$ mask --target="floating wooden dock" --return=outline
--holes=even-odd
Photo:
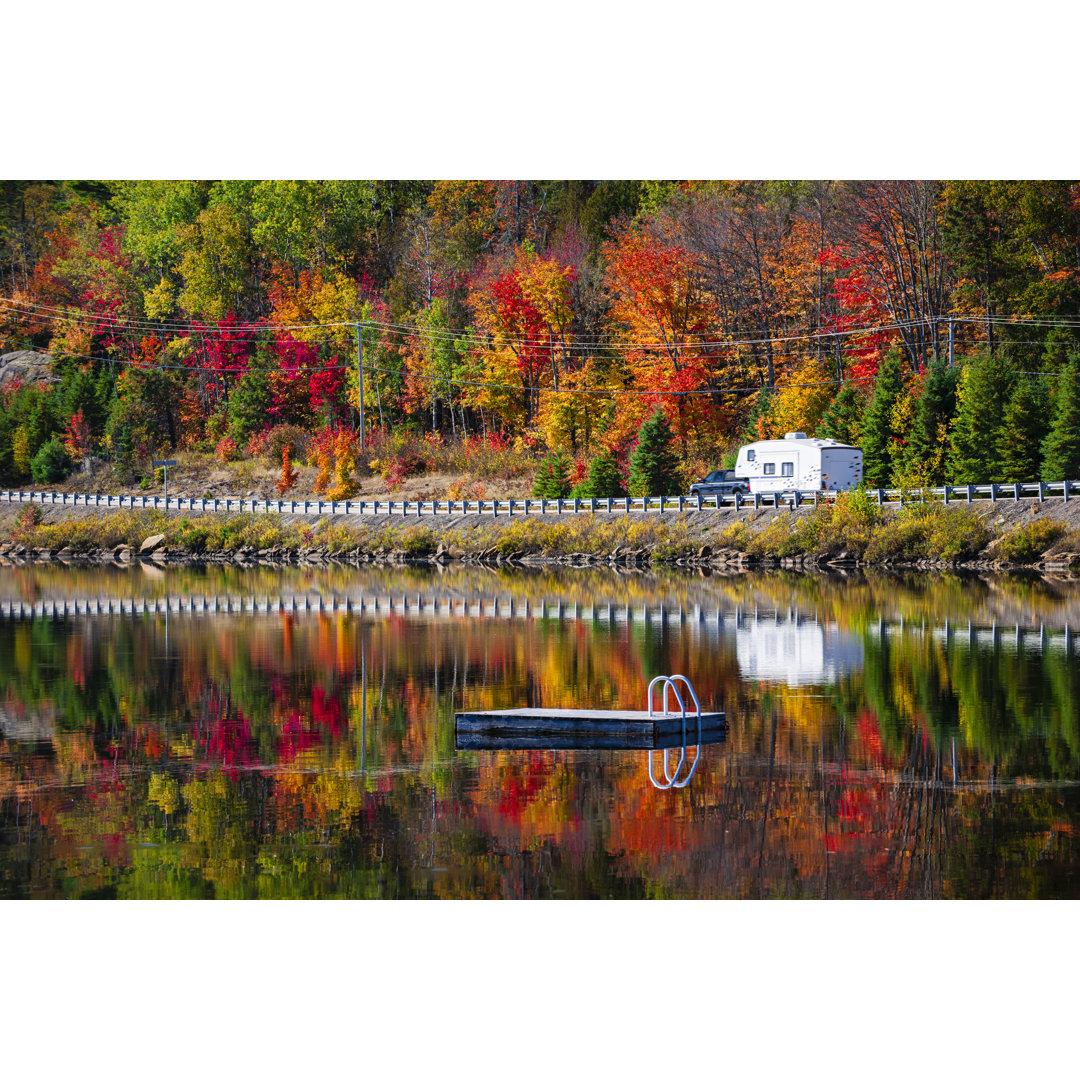
[[[471,737],[481,737],[488,740],[543,739],[552,748],[551,740],[565,738],[573,741],[573,747],[586,746],[617,748],[659,749],[681,745],[687,741],[698,742],[699,731],[704,742],[706,733],[724,732],[726,724],[725,712],[712,712],[686,713],[615,710],[520,708],[516,709],[461,713],[455,715],[455,736],[458,741]]]
[[[584,733],[557,731],[522,733],[516,729],[511,732],[484,730],[464,730],[459,725],[455,731],[455,750],[574,750],[579,749],[646,750],[678,749],[687,745],[701,745],[723,743],[726,737],[726,726],[722,723],[702,730],[699,737],[696,716],[687,718],[687,727],[685,737],[680,722],[678,729],[670,733],[622,734],[589,730]]]
[[[701,760],[703,744],[723,742],[726,732],[726,713],[702,711],[698,696],[688,678],[682,675],[656,676],[646,690],[647,711],[525,708],[457,713],[455,717],[455,746],[457,750],[647,749],[649,780],[656,789],[665,790],[688,787]],[[655,773],[654,754],[662,750],[662,776]],[[663,699],[661,708],[656,710],[654,692],[658,686]],[[673,751],[679,752],[673,767],[670,758]],[[672,697],[679,710],[671,710]],[[695,754],[687,756],[692,745]]]

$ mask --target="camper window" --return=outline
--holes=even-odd
[[[782,462],[782,476],[794,476],[794,464],[791,462]]]
[[[765,476],[775,475],[775,463],[765,463],[763,466],[763,472]]]
[[[756,455],[756,451],[753,449],[748,449],[747,454],[747,461],[751,462],[755,461]]]

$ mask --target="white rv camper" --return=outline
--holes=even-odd
[[[820,491],[842,491],[855,488],[862,480],[862,453],[860,449],[829,439],[807,438],[803,432],[790,432],[781,439],[761,441],[743,446],[739,451],[734,472],[736,477],[748,480],[751,492]]]

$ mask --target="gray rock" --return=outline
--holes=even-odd
[[[152,553],[165,542],[165,534],[155,534],[145,539],[140,547],[140,555],[147,555]]]
[[[43,387],[58,385],[61,379],[52,372],[51,355],[33,350],[21,350],[0,355],[0,387],[5,388],[20,380],[23,384]]]

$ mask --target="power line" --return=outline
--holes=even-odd
[[[483,342],[493,335],[479,334],[474,330],[457,331],[422,327],[376,319],[346,320],[315,323],[294,323],[220,324],[215,328],[191,322],[141,320],[89,312],[76,312],[48,305],[20,303],[0,297],[0,305],[17,314],[49,321],[80,325],[85,323],[115,330],[131,329],[152,332],[170,331],[194,335],[227,334],[252,335],[297,330],[325,330],[354,327],[358,321],[364,326],[377,327],[390,333],[397,333],[453,343]],[[669,351],[673,347],[718,349],[742,346],[778,345],[804,341],[817,341],[862,334],[889,333],[926,327],[948,321],[951,316],[929,316],[906,320],[894,320],[886,324],[853,326],[836,329],[812,328],[799,333],[768,334],[753,337],[684,339],[678,343],[671,341],[631,341],[612,339],[575,337],[567,343],[552,335],[541,338],[501,335],[498,343],[527,348],[560,348],[564,351],[613,348]],[[979,322],[985,317],[953,317],[954,322]]]
[[[714,396],[718,394],[745,394],[756,393],[767,388],[761,385],[678,391],[657,389],[647,390],[629,390],[613,388],[559,388],[544,386],[529,386],[462,379],[451,376],[425,374],[365,364],[364,370],[442,384],[528,392],[606,396],[610,397],[629,396],[655,397],[662,396]],[[262,371],[265,375],[273,374],[275,370],[287,375],[312,373],[334,370],[356,370],[356,364],[320,365],[300,365],[275,369],[202,365],[171,365],[113,357],[107,357],[76,353],[64,353],[69,357],[118,365],[135,369],[152,371],[209,372],[215,374],[242,374],[252,371]],[[810,388],[822,386],[835,386],[848,383],[872,381],[876,375],[853,378],[823,380],[805,383],[790,383],[770,388],[775,391],[798,388]],[[31,350],[42,356],[51,356],[38,350]]]

